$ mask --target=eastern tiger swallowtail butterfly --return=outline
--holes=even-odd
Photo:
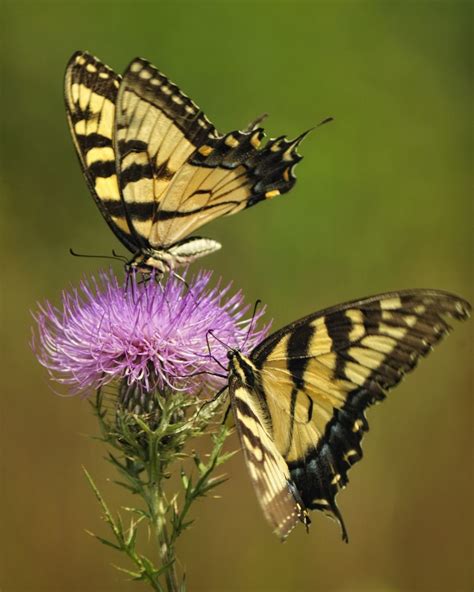
[[[229,374],[228,389],[236,427],[252,482],[265,516],[277,535],[284,540],[299,521],[309,527],[308,509],[323,511],[340,523],[343,540],[348,541],[346,528],[336,502],[336,495],[348,482],[347,470],[362,458],[361,440],[368,427],[364,411],[370,406],[384,399],[388,390],[398,384],[404,375],[414,369],[420,357],[426,356],[432,348],[451,329],[444,318],[468,319],[471,308],[468,302],[454,295],[436,290],[411,290],[382,294],[346,303],[312,314],[281,329],[267,338],[246,357],[238,350],[229,350]]]
[[[296,149],[305,134],[291,141],[282,136],[261,145],[265,135],[259,118],[244,131],[235,131],[221,135],[196,104],[175,85],[146,60],[137,58],[132,61],[122,77],[89,53],[80,51],[74,54],[68,63],[65,76],[65,96],[67,116],[74,143],[90,190],[102,214],[117,237],[134,254],[127,266],[146,272],[153,270],[163,273],[219,249],[221,245],[214,240],[189,236],[194,230],[217,217],[229,215],[289,191],[295,183],[294,166],[301,158]]]

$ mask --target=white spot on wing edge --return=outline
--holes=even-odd
[[[144,69],[142,69],[139,74],[139,77],[144,80],[148,80],[152,77],[152,73],[148,70]]]
[[[137,73],[138,72],[142,69],[142,65],[140,61],[136,61],[132,63],[130,67],[130,71],[133,73]]]
[[[393,297],[381,300],[380,301],[380,306],[382,310],[394,310],[402,308],[402,304],[399,296],[393,296]]]

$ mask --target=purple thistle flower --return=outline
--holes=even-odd
[[[160,284],[152,278],[144,284],[131,274],[127,287],[119,282],[111,270],[110,273],[100,272],[98,281],[93,277],[80,283],[80,288],[62,292],[62,307],[58,308],[46,301],[33,316],[38,326],[33,334],[32,346],[41,364],[48,369],[50,376],[58,382],[69,386],[71,392],[88,394],[109,383],[124,380],[131,386],[137,386],[145,391],[170,388],[195,394],[224,385],[225,379],[208,373],[226,374],[220,365],[227,367],[227,348],[209,334],[209,329],[226,346],[241,348],[244,353],[249,352],[268,332],[269,324],[257,330],[255,326],[265,311],[262,307],[253,319],[245,318],[250,306],[244,304],[242,291],[230,295],[231,283],[222,288],[220,281],[214,287],[210,287],[211,272],[201,271],[189,283],[189,287],[179,278],[171,276]],[[208,338],[212,357],[209,355]]]

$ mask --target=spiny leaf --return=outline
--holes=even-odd
[[[137,528],[138,522],[130,525],[129,530],[129,532],[125,539],[125,543],[127,547],[132,550],[134,549],[136,538],[138,533],[138,529]]]
[[[229,477],[225,476],[220,476],[222,477],[216,477],[208,480],[206,484],[202,485],[202,486],[199,491],[199,495],[201,496],[205,496],[210,490],[227,481]]]
[[[140,492],[142,488],[139,486],[130,485],[121,481],[115,480],[112,481],[112,482],[126,489],[132,493],[132,494],[136,494]]]
[[[85,468],[86,467],[82,467],[87,479],[97,498],[101,506],[104,513],[104,517],[111,527],[116,537],[120,540],[120,532],[116,523],[108,507],[94,482],[92,478]]]
[[[127,512],[135,514],[139,516],[139,520],[135,522],[139,523],[142,519],[150,519],[150,513],[145,510],[138,508],[130,507],[126,506],[122,506],[122,509]]]
[[[187,490],[189,485],[189,480],[183,468],[181,468],[181,472],[180,475],[182,484],[184,489]]]
[[[181,530],[183,530],[183,531],[194,523],[196,521],[193,519],[186,522],[182,522],[180,526],[181,526]]]
[[[206,470],[206,466],[201,460],[197,452],[193,450],[192,454],[192,458],[200,474]]]
[[[122,550],[121,546],[117,545],[111,541],[100,536],[90,531],[86,530],[85,532],[99,541],[105,545],[113,548],[116,550]]]
[[[139,572],[133,571],[114,564],[112,564],[115,569],[130,576],[133,580],[138,581],[142,581],[146,578],[146,574],[145,570],[143,570]]]

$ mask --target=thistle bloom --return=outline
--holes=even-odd
[[[129,276],[127,285],[120,283],[113,272],[101,272],[98,280],[93,277],[82,281],[78,288],[62,292],[62,305],[58,308],[47,302],[40,305],[34,316],[37,326],[33,336],[32,346],[40,362],[57,382],[68,385],[70,392],[87,394],[111,382],[119,381],[146,391],[169,389],[183,390],[191,394],[197,394],[205,389],[221,386],[225,383],[223,367],[227,367],[226,347],[241,348],[244,353],[250,351],[267,333],[269,325],[259,329],[254,328],[265,310],[260,309],[252,319],[248,318],[249,305],[245,305],[241,290],[231,295],[231,284],[210,286],[211,272],[201,271],[187,283],[173,275],[159,283],[153,279],[141,283],[136,275]]]

